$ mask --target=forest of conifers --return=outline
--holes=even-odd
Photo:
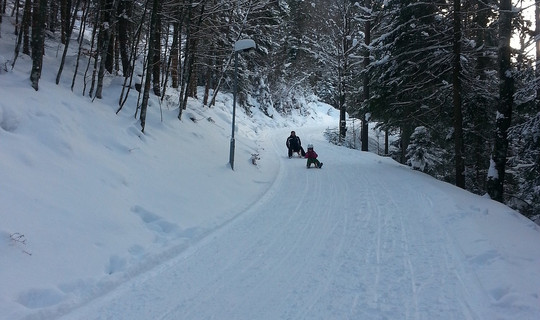
[[[540,210],[540,74],[535,65],[539,59],[540,1],[478,0],[210,0],[0,0],[0,23],[7,18],[15,24],[14,58],[1,68],[9,70],[21,54],[30,56],[33,64],[29,84],[38,91],[45,40],[63,43],[64,52],[58,68],[57,84],[62,77],[71,79],[72,87],[79,76],[90,78],[82,94],[101,99],[104,76],[124,77],[125,90],[120,96],[118,111],[122,108],[131,89],[141,91],[142,97],[138,115],[143,133],[149,95],[164,98],[167,90],[178,90],[178,118],[186,107],[188,97],[198,97],[205,106],[212,107],[217,92],[233,90],[234,42],[246,38],[254,39],[257,47],[254,53],[239,53],[239,104],[248,111],[255,106],[267,114],[270,108],[285,115],[296,109],[302,110],[301,98],[314,96],[340,110],[339,136],[340,140],[347,137],[346,114],[362,121],[361,141],[363,150],[367,150],[370,121],[387,134],[400,137],[394,146],[385,145],[385,153],[398,161],[477,194],[488,194],[491,198],[505,203],[537,221]],[[78,53],[68,75],[62,73],[68,48]]]

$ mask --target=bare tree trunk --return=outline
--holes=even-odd
[[[193,37],[197,32],[199,30],[202,23],[203,15],[205,8],[204,2],[201,6],[201,10],[194,28],[188,28],[191,30],[187,33],[190,35],[187,41],[186,47],[189,52],[189,56],[186,52],[186,57],[190,56],[189,57],[184,64],[185,80],[184,86],[185,88],[182,99],[180,104],[179,109],[178,119],[181,119],[182,114],[182,110],[186,110],[188,97],[194,93],[189,89],[194,90],[191,88],[193,85],[192,79],[196,55],[195,54],[197,47],[197,40]],[[188,25],[191,25],[191,8],[189,11]]]
[[[56,31],[58,19],[59,4],[59,0],[51,0],[49,5],[48,22],[47,24],[49,29],[51,33],[55,33]],[[63,0],[61,1],[65,1],[67,0]]]
[[[116,21],[114,12],[116,14],[120,0],[101,0],[102,5],[101,9],[102,13],[102,18],[101,22],[99,35],[98,46],[100,54],[100,60],[99,67],[97,88],[95,98],[102,99],[103,84],[107,59],[113,57],[109,57],[109,45],[112,35],[113,25]]]
[[[165,42],[165,48],[164,50],[165,54],[163,55],[164,59],[168,59],[163,69],[162,73],[162,77],[161,81],[162,85],[162,90],[160,95],[161,97],[160,101],[163,101],[165,97],[167,89],[168,81],[170,73],[172,60],[172,46],[170,50],[167,42],[169,41]],[[171,38],[170,31],[170,24],[168,24],[167,30],[166,34],[164,38],[167,39]],[[169,53],[167,56],[167,52]]]
[[[206,78],[204,94],[203,99],[203,105],[206,106],[208,105],[209,95],[212,84],[212,79],[213,71],[212,69],[214,64],[215,58],[216,57],[209,57],[208,60],[208,64],[206,68],[207,72],[206,73]]]
[[[2,29],[1,31],[3,15],[5,14],[5,1],[7,1],[8,0],[1,1],[3,0],[0,0],[0,39],[2,36]]]
[[[465,169],[464,162],[463,122],[462,107],[462,97],[461,92],[462,88],[461,81],[461,43],[462,39],[461,4],[461,0],[454,0],[453,22],[454,26],[453,51],[453,90],[454,140],[455,162],[455,182],[457,187],[465,188],[465,178],[464,173]]]
[[[486,140],[483,133],[478,132],[474,132],[471,139],[464,143],[464,147],[466,146],[472,150],[472,155],[464,153],[465,158],[468,155],[472,157],[472,164],[475,170],[475,177],[474,184],[485,191],[487,181],[486,176],[486,170],[489,162],[486,158],[486,154],[491,151],[492,146],[486,144]],[[491,20],[490,16],[489,5],[482,1],[477,1],[477,11],[476,15],[477,29],[476,34],[474,37],[475,46],[474,51],[481,53],[486,47],[490,46],[488,31]],[[493,63],[492,58],[490,54],[478,54],[476,58],[476,66],[474,71],[483,86],[488,80],[487,72]],[[486,133],[488,127],[484,112],[477,112],[474,110],[466,114],[471,120],[473,127],[484,127],[487,129],[478,129]],[[479,104],[487,104],[486,99],[481,93],[474,93],[475,96],[474,101]]]
[[[407,149],[410,143],[410,138],[413,132],[413,128],[412,128],[410,123],[405,121],[401,123],[400,133],[401,139],[400,144],[401,152],[400,163],[404,164],[406,163],[406,159]]]
[[[188,85],[188,96],[197,99],[197,88],[199,73],[199,68],[197,67],[196,60],[195,56],[192,62],[191,61],[192,65],[190,68],[191,70],[190,81]],[[196,53],[194,49],[193,54]]]
[[[69,15],[71,11],[71,0],[61,0],[60,5],[60,10],[61,20],[60,18],[61,26],[61,43],[66,45],[69,40],[69,37],[71,33],[70,28],[71,28],[70,23]],[[75,12],[76,14],[76,9]]]
[[[116,61],[115,54],[116,53],[115,48],[116,37],[115,35],[114,28],[110,27],[113,29],[109,32],[109,37],[108,41],[107,52],[106,58],[104,62],[105,64],[105,70],[110,74],[114,74],[115,68],[115,59]]]
[[[45,22],[46,18],[47,0],[35,0],[33,7],[32,39],[32,68],[30,76],[31,83],[33,88],[38,92],[39,84],[39,80],[41,76],[43,60],[44,48]]]
[[[64,50],[62,56],[61,61],[57,75],[56,79],[56,83],[58,86],[65,62],[66,57],[72,33],[76,19],[77,15],[77,11],[81,0],[77,0],[72,17],[72,19],[66,35],[67,39],[64,46]]]
[[[498,52],[499,66],[499,77],[500,81],[499,88],[499,102],[497,107],[496,124],[494,143],[494,147],[492,152],[491,161],[487,182],[487,191],[492,199],[500,202],[504,202],[504,185],[506,170],[506,159],[508,148],[508,131],[511,121],[513,105],[514,83],[514,77],[511,64],[511,52],[510,41],[512,34],[512,5],[511,0],[500,0],[499,28],[499,48]]]
[[[130,72],[129,76],[125,75],[124,82],[119,100],[119,107],[115,113],[119,113],[127,100],[132,85],[134,72],[133,71],[135,67],[136,59],[134,58],[137,54],[137,49],[140,42],[141,37],[146,14],[148,8],[149,0],[146,0],[145,2],[141,20],[134,37],[136,39],[132,43],[132,45],[129,60],[132,65],[130,67]],[[124,97],[124,92],[127,87],[127,91]],[[137,103],[136,114],[138,110],[138,105]],[[129,78],[129,84],[126,86],[128,80]]]
[[[339,104],[338,108],[340,112],[339,123],[339,141],[341,142],[345,139],[346,135],[347,128],[346,125],[346,116],[347,110],[345,102],[345,93],[343,92],[344,88],[341,88],[339,94]],[[343,84],[340,85],[343,86]]]
[[[152,77],[153,91],[156,96],[161,96],[160,92],[161,92],[160,78],[161,72],[161,16],[159,13],[161,10],[161,1],[158,1],[158,7],[156,17],[155,25],[153,29],[154,35],[153,40],[153,44],[154,48],[153,51],[152,60],[150,60],[151,66]]]
[[[352,41],[350,37],[352,29],[351,16],[348,14],[344,14],[341,18],[340,25],[341,23],[340,33],[341,31],[340,39],[341,45],[337,63],[338,63],[338,100],[340,113],[339,132],[339,142],[342,142],[346,138],[347,124],[346,126],[347,102],[347,87],[348,83],[347,78],[350,66],[349,61],[350,50],[352,46]]]
[[[21,27],[23,34],[23,54],[30,55],[30,27],[32,19],[32,0],[26,0],[25,5],[23,11],[23,23]],[[35,2],[40,1],[38,0],[34,0]]]
[[[146,121],[146,117],[149,98],[149,94],[152,80],[152,69],[150,66],[152,62],[155,48],[154,41],[159,41],[159,39],[155,39],[156,34],[153,29],[156,27],[159,4],[159,0],[154,0],[152,10],[150,24],[150,28],[149,32],[150,36],[148,47],[148,53],[145,74],[146,79],[145,80],[143,99],[141,104],[140,121],[141,127],[141,131],[144,133]]]
[[[31,0],[26,0],[25,5],[23,11],[23,15],[21,25],[22,23],[21,30],[17,33],[17,28],[18,23],[16,23],[15,32],[17,35],[17,43],[15,47],[14,54],[14,58],[12,64],[12,70],[18,58],[20,50],[21,43],[23,42],[23,36],[27,41],[28,34],[28,30],[30,23],[30,14],[27,14],[27,7],[31,9]],[[25,54],[29,54],[29,50],[27,45],[28,53],[22,52]],[[17,16],[16,20],[18,20],[18,9],[17,12]],[[22,32],[22,30],[26,30],[26,32]],[[19,3],[17,2],[17,8]],[[29,9],[28,12],[32,12]]]
[[[93,52],[97,32],[97,28],[93,28],[92,30],[91,45],[89,53],[90,53],[87,64],[83,79],[84,83],[83,88],[83,95],[85,95],[86,88],[87,84],[87,76],[89,68],[91,64],[91,61],[94,60],[94,71],[93,71],[91,88],[89,92],[89,96],[92,96],[95,82],[95,71],[97,62],[97,58],[99,54],[99,49],[95,52]],[[99,20],[100,20],[100,14],[98,11],[98,13],[95,17],[95,24],[93,25],[97,25]]]
[[[365,108],[369,107],[368,106],[370,97],[369,76],[368,72],[367,72],[370,61],[370,49],[369,51],[371,40],[371,0],[366,0],[366,7],[369,11],[369,16],[365,23],[365,41],[364,62],[363,60],[364,70],[363,88],[364,94]],[[367,115],[363,112],[362,126],[361,133],[361,151],[368,151],[369,137],[369,131]]]
[[[173,88],[178,88],[179,83],[178,79],[179,75],[179,44],[180,30],[179,22],[174,22],[173,27],[173,40],[171,48],[170,56],[171,62],[171,78]]]
[[[16,13],[16,23],[15,34],[17,34],[18,17],[19,13],[20,5],[20,1],[15,1],[15,5],[14,5],[12,10],[11,17],[13,17]]]
[[[385,140],[384,155],[388,155],[389,153],[389,130],[387,129],[385,129]]]
[[[118,37],[119,51],[121,59],[122,65],[122,70],[123,74],[126,78],[130,76],[132,71],[131,66],[130,55],[128,51],[129,46],[128,39],[129,39],[128,34],[130,34],[129,27],[130,29],[130,20],[128,19],[132,17],[132,1],[120,1],[119,8],[118,17]]]
[[[77,57],[71,85],[71,91],[73,91],[79,66],[80,58],[82,52],[83,44],[82,37],[81,35],[85,33],[86,27],[86,23],[83,23],[86,21],[88,13],[86,2],[84,2],[83,5],[83,12],[81,22],[81,26],[79,34],[77,38],[77,41],[79,45]]]
[[[90,89],[89,92],[89,96],[95,98],[94,89],[95,91],[96,85],[96,79],[98,71],[98,65],[100,52],[98,48],[91,60],[90,58],[89,61],[89,65],[91,62],[93,58],[94,63],[92,72]]]

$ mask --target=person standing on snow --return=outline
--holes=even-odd
[[[305,156],[307,158],[307,162],[306,167],[309,168],[310,168],[312,163],[313,164],[318,168],[321,168],[323,164],[323,163],[318,160],[317,158],[318,156],[316,152],[314,151],[313,146],[312,144],[308,144],[308,150]]]
[[[295,135],[295,131],[291,131],[291,135],[287,138],[286,143],[286,145],[288,149],[288,157],[291,158],[293,153],[294,151],[303,157],[304,157],[306,153],[305,152],[301,145],[301,141],[299,137]]]

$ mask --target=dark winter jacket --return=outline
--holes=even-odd
[[[305,157],[309,159],[309,158],[316,159],[318,157],[317,153],[312,149],[310,147],[306,153]]]
[[[297,136],[289,136],[287,139],[286,144],[289,149],[295,150],[299,150],[301,147],[301,141],[299,137]]]

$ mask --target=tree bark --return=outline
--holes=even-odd
[[[159,13],[161,6],[161,1],[158,4],[158,13],[156,16],[155,26],[153,28],[154,35],[153,44],[154,47],[152,60],[150,60],[151,66],[153,87],[153,91],[156,96],[161,96],[161,87],[160,83],[161,67],[161,17]]]
[[[25,5],[23,9],[23,22],[21,26],[21,31],[19,32],[23,32],[23,54],[30,55],[30,29],[32,18],[32,7],[33,5],[32,0],[26,0]],[[33,1],[37,2],[40,0],[35,0]]]
[[[52,0],[49,5],[48,20],[47,24],[48,28],[51,33],[55,33],[56,31],[57,26],[58,22],[59,0]],[[63,18],[62,16],[61,19]]]
[[[2,38],[2,28],[3,16],[5,13],[4,4],[3,6],[3,2],[4,1],[0,0],[0,38]]]
[[[2,36],[2,22],[3,16],[5,13],[5,1],[8,1],[6,0],[0,0],[0,39]]]
[[[179,31],[180,27],[179,26],[179,22],[175,22],[173,26],[173,40],[170,54],[171,58],[171,84],[173,88],[178,88],[179,82],[179,44],[179,38],[180,36]]]
[[[132,1],[120,1],[119,8],[118,17],[118,39],[119,49],[122,65],[122,71],[124,77],[129,77],[131,74],[131,68],[130,55],[128,50],[129,46],[129,41],[130,37],[128,35],[131,33],[129,28],[130,24],[130,20],[128,19],[132,17]]]
[[[23,42],[23,37],[26,44],[22,44],[24,49],[26,46],[26,53],[23,49],[23,54],[29,54],[29,47],[27,43],[28,39],[29,32],[28,31],[30,23],[30,15],[32,3],[31,0],[26,0],[24,5],[22,21],[21,22],[21,30],[17,31],[18,29],[18,9],[17,11],[16,24],[15,29],[15,33],[17,36],[17,41],[14,52],[14,56],[12,64],[12,70],[18,58],[20,50],[21,45]],[[18,1],[16,7],[19,8],[19,3]],[[27,30],[24,33],[23,30]]]
[[[41,76],[43,60],[44,48],[44,44],[45,24],[47,4],[47,0],[35,0],[33,7],[32,39],[32,68],[30,78],[32,87],[38,92],[39,86],[39,80]]]
[[[61,24],[61,40],[62,44],[67,44],[68,40],[69,42],[69,37],[71,33],[70,28],[70,17],[69,15],[71,11],[71,0],[61,0],[60,4]],[[75,13],[76,15],[76,10]]]
[[[153,29],[156,27],[157,17],[159,5],[159,0],[154,0],[153,3],[150,22],[150,26],[149,35],[150,35],[148,47],[148,53],[145,74],[145,82],[142,102],[141,107],[140,117],[141,131],[144,133],[146,121],[146,117],[149,98],[149,94],[151,89],[152,75],[152,69],[150,66],[152,62],[155,48],[154,41],[156,41],[155,36],[156,34]]]
[[[385,156],[389,155],[389,129],[385,129],[385,139],[384,154]]]
[[[462,33],[461,10],[461,0],[454,0],[453,25],[454,23],[453,52],[453,74],[452,78],[453,82],[453,110],[454,140],[455,162],[455,185],[461,188],[465,188],[465,180],[464,171],[465,171],[464,160],[463,124],[461,82],[461,49]]]
[[[499,48],[498,52],[499,66],[499,76],[500,80],[499,89],[499,102],[497,107],[496,124],[494,143],[494,147],[492,152],[490,168],[487,181],[487,189],[488,193],[492,199],[500,202],[504,202],[504,186],[506,166],[506,157],[508,149],[508,131],[511,121],[513,105],[514,83],[514,77],[511,65],[511,52],[510,41],[512,34],[512,5],[511,0],[500,0],[499,30]]]
[[[70,40],[74,26],[77,14],[77,11],[81,0],[77,0],[72,17],[72,19],[66,35],[67,39],[64,46],[64,50],[62,56],[61,61],[57,75],[56,80],[56,84],[58,85],[60,80],[64,65],[70,41]]]
[[[363,62],[364,70],[363,88],[364,100],[365,104],[364,108],[368,109],[370,94],[369,79],[368,68],[370,61],[370,54],[371,32],[371,10],[369,10],[369,16],[366,20],[364,29],[365,39],[364,43],[365,43]],[[363,114],[361,136],[361,151],[368,151],[369,135],[369,129],[367,115],[365,112]],[[367,0],[365,1],[367,9],[371,9],[371,0]]]
[[[100,57],[99,70],[98,75],[96,92],[95,97],[99,99],[102,99],[103,84],[106,67],[107,63],[107,59],[112,59],[109,54],[109,45],[112,35],[112,27],[115,22],[114,13],[116,13],[120,0],[102,0],[101,3],[102,18],[100,28],[98,40],[98,45]]]

